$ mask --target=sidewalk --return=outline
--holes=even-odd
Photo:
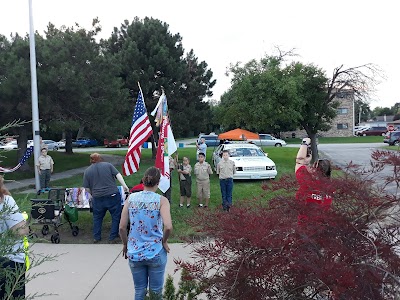
[[[63,300],[130,299],[134,299],[134,289],[132,276],[128,265],[128,261],[121,257],[122,245],[86,244],[75,245],[73,244],[46,244],[42,243],[33,245],[31,250],[34,255],[60,255],[56,261],[48,261],[28,271],[30,276],[43,272],[48,274],[41,275],[28,283],[26,289],[26,295],[41,294],[53,294],[45,299]],[[180,273],[174,273],[175,267],[174,259],[181,258],[185,260],[190,259],[190,248],[186,247],[182,244],[170,244],[170,253],[168,256],[165,278],[168,274],[173,275],[176,287],[180,279]]]
[[[30,179],[26,179],[14,181],[8,181],[5,183],[8,190],[10,191],[23,188],[29,190],[34,193],[35,192],[34,187],[35,189],[35,179],[33,178],[28,178]],[[52,174],[51,179],[52,181],[60,179],[64,179],[69,178],[76,175],[83,174],[85,170],[86,170],[88,166],[87,166],[80,168]]]

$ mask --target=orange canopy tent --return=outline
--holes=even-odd
[[[259,139],[259,135],[255,133],[245,130],[238,128],[221,134],[217,137],[221,140],[226,140],[224,139],[231,140],[242,140],[255,139]]]

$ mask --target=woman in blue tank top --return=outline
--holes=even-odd
[[[167,259],[167,254],[170,250],[167,241],[172,229],[172,224],[170,212],[170,204],[166,198],[156,193],[160,179],[160,171],[154,167],[147,169],[143,177],[144,191],[131,194],[125,202],[121,217],[119,228],[120,235],[123,243],[123,255],[125,259],[129,259],[129,264],[133,277],[135,292],[135,299],[140,300],[144,299],[146,295],[148,286],[154,299],[162,299],[162,291],[164,283],[164,276]],[[130,223],[129,235],[127,232],[128,220]]]

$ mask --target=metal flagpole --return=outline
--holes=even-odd
[[[32,6],[32,0],[29,0],[29,18],[30,30],[29,34],[30,50],[30,57],[31,79],[31,85],[32,107],[32,124],[34,147],[34,153],[35,185],[36,191],[40,191],[40,183],[38,171],[36,167],[40,153],[40,142],[39,119],[38,96],[37,86],[36,63],[35,40],[33,21]]]

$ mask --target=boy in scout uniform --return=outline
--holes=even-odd
[[[210,174],[213,174],[211,167],[209,163],[205,161],[205,153],[200,152],[198,155],[198,161],[195,165],[194,170],[194,174],[196,175],[197,191],[197,196],[199,203],[199,207],[203,207],[203,199],[205,199],[205,203],[204,207],[207,208],[209,204],[210,194]]]
[[[42,148],[41,151],[41,155],[39,156],[37,165],[39,176],[40,174],[40,185],[42,190],[45,189],[49,188],[49,183],[51,175],[53,172],[54,161],[53,161],[52,157],[47,154],[47,148]]]
[[[230,208],[232,205],[233,178],[233,175],[236,173],[235,162],[229,159],[230,156],[228,151],[224,149],[222,157],[223,159],[218,163],[217,168],[217,174],[219,174],[221,192],[222,196],[222,202],[223,210],[229,212]]]
[[[181,194],[179,207],[183,207],[183,204],[186,197],[187,204],[187,208],[190,208],[191,194],[191,176],[192,168],[189,163],[189,159],[187,157],[183,157],[183,164],[180,165],[177,171],[179,173],[180,183],[180,196]]]

